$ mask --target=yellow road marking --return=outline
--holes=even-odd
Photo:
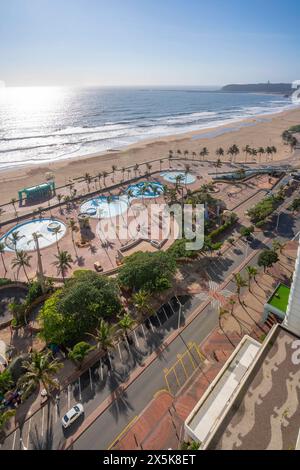
[[[108,450],[112,449],[113,446],[119,441],[122,436],[134,423],[138,418],[137,414],[127,425],[119,434],[112,443],[111,443],[107,449]]]
[[[188,375],[184,364],[183,361],[183,356],[177,355],[179,356],[179,360],[182,366],[186,376],[186,379],[188,379]]]
[[[176,378],[176,380],[178,384],[179,387],[180,385],[180,384],[176,371],[174,366],[173,371]]]

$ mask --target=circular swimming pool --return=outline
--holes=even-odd
[[[86,214],[90,217],[95,218],[107,218],[114,217],[123,213],[128,209],[129,205],[128,196],[114,196],[110,197],[102,196],[97,197],[87,201],[81,205],[80,210],[80,214]]]
[[[130,195],[130,197],[135,198],[155,198],[159,196],[159,195],[163,193],[163,185],[159,182],[154,181],[152,182],[144,181],[129,186],[126,190],[126,193]]]
[[[34,251],[36,247],[33,237],[34,232],[39,235],[38,239],[39,247],[44,248],[49,246],[64,236],[66,232],[66,227],[64,223],[56,219],[42,218],[44,219],[32,220],[19,224],[14,227],[3,236],[0,240],[0,242],[4,243],[6,251],[13,251],[17,250],[30,251]],[[57,234],[55,228],[60,229]],[[15,233],[17,237],[13,235]]]
[[[187,173],[183,171],[168,171],[160,174],[166,181],[176,184],[176,179],[179,175],[181,177],[181,181],[180,182],[184,184],[191,184],[195,182],[196,181],[196,177],[190,173]]]

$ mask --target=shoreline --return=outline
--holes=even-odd
[[[114,163],[118,168],[142,163],[159,158],[167,157],[171,149],[175,154],[177,150],[193,152],[199,154],[200,148],[206,146],[211,151],[208,159],[212,160],[216,158],[214,153],[216,148],[221,147],[227,148],[234,143],[242,147],[248,145],[255,147],[273,145],[277,147],[278,153],[274,155],[274,161],[286,159],[290,154],[288,147],[283,144],[281,137],[282,132],[291,126],[300,123],[300,106],[295,108],[268,114],[262,114],[217,126],[212,124],[208,127],[179,134],[164,136],[153,139],[146,139],[129,145],[121,149],[113,149],[106,151],[72,157],[52,162],[22,166],[15,168],[2,169],[0,177],[0,202],[5,202],[16,196],[17,190],[26,187],[43,182],[47,172],[51,172],[55,175],[55,179],[58,186],[66,183],[70,178],[74,178],[86,173],[95,174],[100,171],[109,171]],[[244,160],[242,151],[237,160]],[[224,161],[228,157],[224,156]]]

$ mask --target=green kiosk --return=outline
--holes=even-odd
[[[28,203],[35,203],[39,201],[39,200],[43,200],[53,196],[55,192],[55,185],[54,181],[49,181],[49,182],[23,189],[18,192],[19,200],[22,201],[25,195],[25,201]]]

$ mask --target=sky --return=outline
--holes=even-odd
[[[278,82],[289,82],[300,79],[300,30],[299,26],[300,10],[299,0],[91,0],[0,0],[0,83],[10,86],[177,86],[221,85],[229,83]]]

